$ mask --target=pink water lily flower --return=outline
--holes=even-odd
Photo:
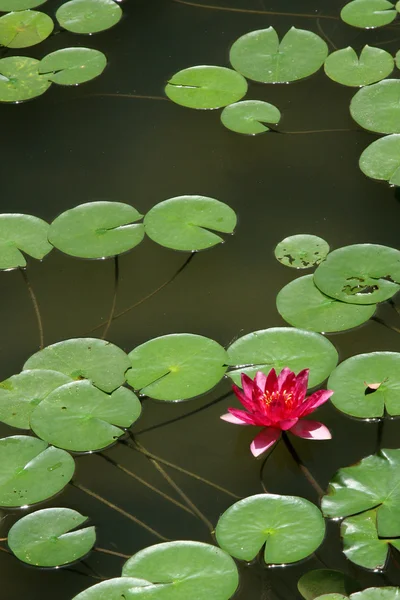
[[[252,454],[257,457],[273,445],[280,437],[282,431],[288,431],[301,438],[322,440],[331,438],[331,434],[328,428],[320,422],[302,419],[328,400],[334,392],[329,390],[320,390],[306,398],[309,369],[302,370],[297,376],[288,368],[284,368],[278,377],[274,368],[269,372],[268,376],[259,371],[253,380],[244,373],[241,377],[243,390],[233,384],[233,390],[239,400],[246,410],[228,408],[228,413],[221,416],[221,419],[234,424],[260,426],[264,428],[257,434],[250,446]]]

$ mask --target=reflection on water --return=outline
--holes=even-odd
[[[164,249],[148,240],[119,260],[120,277],[116,307],[119,318],[111,322],[107,338],[127,351],[150,338],[173,332],[191,332],[208,336],[225,345],[247,332],[284,324],[275,308],[276,293],[297,274],[277,263],[272,250],[281,239],[295,233],[312,233],[326,239],[333,248],[355,243],[370,242],[397,247],[399,199],[395,190],[367,179],[358,169],[359,154],[377,136],[357,129],[347,109],[354,90],[332,83],[321,71],[308,79],[286,86],[251,84],[247,98],[270,101],[284,114],[279,129],[292,133],[248,137],[235,134],[220,126],[218,112],[193,111],[161,100],[164,83],[175,71],[197,64],[227,65],[229,46],[244,32],[273,25],[282,36],[292,24],[324,35],[331,47],[353,46],[358,52],[366,43],[379,45],[391,52],[397,51],[396,26],[363,32],[345,25],[337,18],[342,2],[335,0],[323,7],[315,0],[279,2],[275,0],[219,0],[220,7],[234,7],[237,11],[199,8],[179,0],[124,1],[124,20],[116,27],[83,42],[106,53],[110,62],[104,74],[93,82],[72,89],[52,87],[41,99],[17,106],[0,105],[3,152],[1,164],[2,211],[32,214],[47,220],[80,203],[101,199],[131,203],[143,214],[159,201],[182,194],[204,194],[230,204],[239,215],[238,231],[222,245],[200,254],[188,264],[187,255]],[[178,405],[145,400],[143,416],[135,426],[140,447],[121,442],[102,455],[79,455],[74,484],[44,506],[67,506],[87,515],[97,528],[99,549],[74,567],[51,571],[28,568],[6,553],[1,552],[3,598],[69,598],[101,577],[119,576],[124,556],[165,538],[211,541],[207,522],[214,524],[235,498],[260,493],[260,463],[248,451],[252,431],[227,426],[218,418],[232,401],[227,380],[206,396]],[[42,263],[30,261],[28,274],[40,307],[45,344],[93,332],[100,337],[109,314],[114,292],[113,261],[77,260],[54,251]],[[400,576],[393,563],[385,574],[366,572],[346,560],[341,550],[338,523],[329,522],[325,542],[312,558],[284,569],[262,569],[258,563],[240,565],[241,585],[237,599],[298,597],[297,579],[308,570],[329,566],[359,578],[362,586],[400,584]],[[323,489],[339,466],[348,465],[375,451],[380,426],[349,419],[327,404],[319,410],[319,417],[333,432],[333,442],[310,443],[296,438],[296,449]],[[23,363],[39,346],[38,326],[26,284],[18,272],[6,272],[0,276],[2,340],[0,348],[1,380],[19,371]],[[317,502],[316,494],[282,444],[278,445],[264,470],[263,481],[269,492],[300,495]],[[376,320],[350,332],[329,336],[343,359],[359,352],[399,349],[397,334]],[[398,447],[399,420],[385,422],[382,447]],[[60,39],[50,38],[28,53],[38,58],[60,46]],[[6,513],[0,533],[3,537],[21,512],[17,510]],[[82,44],[82,38],[62,33],[62,45]],[[51,10],[62,2],[49,0],[42,10]],[[2,436],[16,433],[9,427],[1,426]],[[284,16],[300,12],[309,16]]]

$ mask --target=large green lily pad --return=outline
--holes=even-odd
[[[338,50],[329,55],[326,60],[324,65],[325,73],[333,80],[343,85],[357,87],[368,85],[379,81],[387,77],[393,71],[394,65],[394,60],[390,53],[382,49],[366,45],[362,50],[359,57],[354,49],[350,47]]]
[[[30,215],[16,214],[2,214],[0,217],[0,269],[7,270],[26,266],[26,261],[24,253],[36,259],[42,259],[53,249],[47,239],[49,227],[48,223],[36,217]],[[0,99],[1,97],[2,83],[0,75]],[[0,60],[0,73],[3,61],[11,59]]]
[[[7,12],[26,10],[32,9],[45,3],[48,0],[0,0],[0,11]]]
[[[32,429],[37,436],[54,445],[70,451],[93,451],[100,450],[114,443],[125,432],[121,427],[129,427],[141,414],[141,404],[133,392],[122,386],[109,395],[94,387],[89,381],[85,380],[67,384],[58,388],[48,395],[33,411],[30,422]]]
[[[400,251],[389,247],[373,244],[358,244],[340,248],[330,253],[327,258],[316,270],[314,274],[314,284],[325,294],[340,301],[354,304],[374,304],[385,301],[394,295],[400,288]]]
[[[396,79],[386,79],[373,85],[364,87],[357,92],[350,103],[350,113],[354,120],[363,128],[375,132],[389,134],[396,133],[400,133],[400,80]]]
[[[227,356],[225,349],[213,340],[202,336],[191,334],[172,334],[153,339],[135,348],[129,355],[132,367],[126,374],[128,383],[142,394],[159,400],[174,401],[189,399],[209,391],[221,380],[226,371]]]
[[[331,400],[337,409],[354,417],[363,418],[369,418],[384,417],[385,409],[390,416],[400,416],[400,353],[392,352],[372,352],[351,357],[340,364],[332,373],[328,382],[328,388],[335,392]]]
[[[241,373],[246,373],[252,378],[258,370],[267,373],[274,367],[279,373],[283,368],[288,367],[296,373],[306,368],[310,368],[309,386],[313,387],[323,382],[337,365],[338,354],[332,343],[322,335],[313,332],[292,328],[271,328],[250,333],[236,340],[228,349],[228,364],[235,368],[227,373],[236,384],[240,385]]]
[[[215,109],[223,107],[238,101],[246,94],[248,86],[246,80],[238,73],[228,68],[208,65],[196,66],[181,70],[172,77],[165,88],[166,95],[174,102],[183,106],[195,109]]]
[[[97,584],[81,592],[72,599],[75,600],[125,600],[128,598],[127,594],[131,588],[150,586],[151,584],[144,580],[128,577],[122,577],[118,578],[114,578]]]
[[[31,565],[42,567],[54,567],[71,563],[85,556],[95,544],[96,538],[95,528],[93,526],[73,531],[88,519],[76,511],[68,508],[49,508],[34,512],[22,518],[11,527],[8,536],[8,545],[18,559]]]
[[[300,497],[269,494],[260,494],[240,500],[225,511],[218,521],[216,529],[216,538],[219,545],[235,558],[247,561],[253,560],[264,546],[264,559],[267,564],[281,564],[297,562],[307,557],[315,551],[323,541],[325,533],[325,523],[320,511],[315,505]]]
[[[136,209],[127,204],[116,202],[101,201],[82,204],[63,213],[52,222],[49,232],[49,241],[57,248],[65,253],[76,257],[96,259],[114,256],[128,251],[136,246],[143,240],[144,234],[143,224],[134,223],[143,217]]]
[[[392,22],[396,17],[395,5],[387,0],[353,0],[344,6],[340,15],[343,21],[352,26],[356,27],[369,29],[383,26]]]
[[[155,242],[163,246],[177,250],[186,251],[196,251],[206,249],[224,241],[222,237],[216,233],[233,233],[237,222],[236,213],[227,205],[215,199],[202,196],[180,196],[159,203],[148,212],[144,219],[145,232]]]
[[[6,58],[0,60],[0,102],[7,102],[12,103],[26,101],[41,95],[51,86],[51,82],[45,77],[38,73],[38,69],[39,61],[28,57],[15,56]],[[26,217],[29,215],[17,215]]]
[[[124,351],[110,342],[94,338],[77,338],[56,343],[47,347],[31,356],[24,365],[24,370],[35,369],[49,369],[63,373],[73,379],[89,379],[97,388],[109,393],[125,383],[125,372],[131,365],[128,357]]]
[[[93,79],[101,74],[104,70],[107,64],[107,58],[102,52],[93,49],[78,47],[79,48],[71,47],[58,50],[47,55],[40,61],[38,69],[40,74],[45,74],[49,80],[60,85],[75,85],[83,83]]]
[[[267,83],[284,83],[301,79],[310,76],[320,68],[328,54],[328,48],[323,39],[313,32],[292,27],[280,41],[277,33],[272,26],[266,29],[249,32],[235,41],[230,50],[230,61],[235,70],[251,80]]]
[[[277,107],[269,103],[256,100],[248,100],[235,103],[225,107],[221,114],[221,121],[224,126],[235,132],[243,134],[254,135],[269,131],[269,127],[265,124],[278,124],[281,117],[281,113]]]
[[[11,12],[0,18],[0,45],[10,48],[23,48],[35,45],[45,40],[52,32],[54,28],[54,24],[51,18],[44,13],[31,10]]]
[[[363,152],[360,158],[359,165],[362,172],[369,177],[379,180],[385,180],[391,185],[400,186],[400,134],[394,134],[385,136],[371,143]]]
[[[50,370],[42,370],[38,369],[23,371],[19,375],[15,375],[0,383],[0,421],[14,427],[25,429],[30,429],[30,416],[37,405],[51,392],[57,388],[71,381],[71,378],[61,373]]]
[[[298,269],[304,269],[316,266],[322,262],[328,254],[330,249],[328,243],[323,239],[317,236],[308,234],[296,234],[283,239],[276,247],[274,252],[277,260],[286,266]]]
[[[57,11],[56,17],[61,27],[71,32],[81,34],[90,34],[99,32],[110,28],[119,22],[122,17],[122,11],[118,3],[111,0],[73,0],[64,3]]]
[[[377,530],[380,537],[392,538],[400,537],[400,449],[383,449],[378,454],[369,456],[363,459],[356,465],[340,469],[330,483],[328,494],[322,498],[322,509],[325,516],[335,518],[353,516],[377,507]]]
[[[128,560],[123,567],[122,576],[136,577],[150,581],[153,585],[149,587],[131,589],[127,595],[127,600],[143,600],[147,599],[158,600],[186,600],[190,599],[203,600],[228,600],[235,593],[239,582],[237,568],[232,558],[221,549],[208,544],[191,541],[173,541],[148,547],[140,551]]]
[[[45,442],[36,438],[27,436],[13,436],[0,439],[0,506],[7,507],[19,507],[44,501],[61,491],[68,483],[74,474],[75,464],[72,456],[63,450],[50,446]]]
[[[326,569],[319,569],[307,572],[299,579],[297,587],[300,593],[305,600],[314,600],[324,594],[330,594],[334,593],[348,596],[349,594],[360,590],[360,586],[357,580],[344,573],[336,570]]]
[[[376,305],[362,305],[350,304],[338,301],[324,294],[315,286],[312,274],[296,279],[288,284],[278,293],[276,302],[278,311],[286,322],[294,326],[308,330],[327,333],[328,332],[343,331],[358,326],[367,321],[372,317],[375,311]]]

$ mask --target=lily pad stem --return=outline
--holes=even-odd
[[[119,257],[115,255],[114,260],[114,289],[112,303],[111,308],[107,322],[101,338],[103,340],[106,338],[114,316],[116,305],[118,291],[119,281]]]
[[[324,492],[309,470],[304,464],[301,460],[297,452],[289,438],[286,432],[282,432],[282,438],[289,452],[304,475],[320,497],[324,495]]]
[[[97,552],[103,553],[109,555],[119,557],[125,559],[127,559],[131,558],[131,555],[129,555],[115,551],[110,550],[99,547],[94,547],[93,550]]]
[[[21,268],[19,269],[26,285],[30,296],[35,313],[39,332],[39,348],[41,351],[44,347],[44,336],[42,320],[38,302],[36,296],[25,269]]]
[[[267,462],[270,458],[278,445],[280,441],[280,439],[272,448],[263,461],[261,465],[259,479],[260,477],[260,483],[264,493],[269,493],[269,492],[264,483],[263,478],[263,473]]]
[[[184,5],[194,7],[212,10],[231,12],[276,16],[286,16],[302,18],[319,18],[335,20],[340,20],[337,16],[298,13],[270,11],[264,10],[235,8],[218,6],[205,4],[201,4],[186,0],[172,0],[173,2]]]

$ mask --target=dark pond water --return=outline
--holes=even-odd
[[[235,134],[220,126],[218,112],[191,111],[160,99],[138,99],[129,95],[162,96],[166,78],[182,68],[198,64],[228,65],[228,48],[237,37],[248,31],[273,25],[281,35],[292,25],[325,34],[339,47],[381,44],[391,52],[397,51],[396,30],[359,31],[333,19],[316,18],[319,14],[338,16],[342,1],[334,0],[322,4],[316,0],[219,0],[220,6],[249,9],[248,13],[199,8],[168,0],[125,0],[123,21],[111,30],[85,39],[63,34],[30,49],[28,55],[40,57],[54,49],[82,43],[105,52],[110,62],[105,73],[93,82],[70,90],[55,86],[40,99],[21,105],[0,105],[2,159],[0,163],[2,211],[33,214],[50,221],[65,210],[84,202],[105,199],[131,203],[144,215],[155,203],[179,194],[199,194],[214,197],[232,206],[240,216],[237,232],[222,245],[197,255],[173,283],[113,323],[107,338],[127,351],[150,338],[173,332],[191,332],[208,336],[226,345],[239,336],[258,329],[284,325],[275,308],[276,293],[298,273],[279,265],[272,250],[284,236],[306,232],[322,236],[334,248],[353,243],[371,242],[397,247],[400,205],[395,190],[367,179],[358,169],[358,155],[376,136],[357,129],[347,109],[354,90],[334,84],[321,72],[294,85],[266,86],[251,84],[248,97],[269,100],[283,110],[281,128],[294,134],[268,134],[252,138]],[[252,431],[228,426],[218,418],[232,402],[232,397],[197,414],[136,436],[148,450],[244,497],[260,492],[259,463],[248,452]],[[42,263],[31,261],[28,275],[37,295],[44,324],[45,344],[84,335],[107,319],[113,296],[113,261],[78,261],[54,250]],[[204,524],[94,454],[77,458],[77,481],[149,524],[168,538],[211,541]],[[69,570],[44,571],[26,567],[6,552],[0,555],[1,591],[2,599],[68,600],[102,576],[119,576],[123,559],[95,552]],[[392,563],[384,577],[355,567],[342,555],[337,523],[329,523],[327,538],[315,557],[284,570],[241,567],[242,583],[236,599],[297,598],[297,578],[306,571],[326,565],[355,575],[364,586],[400,584],[400,575]],[[376,451],[377,424],[350,420],[326,404],[318,415],[333,431],[333,442],[295,441],[296,449],[324,488],[336,470]],[[19,271],[0,274],[0,379],[19,372],[25,360],[38,348],[37,326],[29,295]],[[128,307],[167,281],[188,257],[146,241],[121,259],[117,312]],[[62,495],[42,506],[68,506],[88,515],[97,528],[98,546],[130,555],[159,540],[97,500],[68,485]],[[316,502],[316,494],[298,470],[284,446],[279,445],[264,471],[264,482],[270,492],[299,495]],[[331,337],[342,359],[361,352],[399,349],[399,335],[374,321],[364,327]],[[176,482],[213,523],[235,499],[184,474],[168,470]],[[140,431],[204,406],[230,389],[226,380],[206,396],[175,406],[146,400],[143,415],[134,430]],[[178,497],[148,460],[120,443],[105,454],[166,493]],[[398,447],[400,421],[385,423],[383,447]],[[4,536],[19,513],[15,510],[1,523],[0,536]],[[396,324],[388,308],[380,308],[380,315]],[[49,1],[43,8],[51,12],[61,3]],[[343,132],[304,133],[329,129],[349,129]],[[16,431],[1,425],[3,437]],[[291,11],[310,15],[305,17],[288,16]],[[288,15],[261,14],[275,10]]]

